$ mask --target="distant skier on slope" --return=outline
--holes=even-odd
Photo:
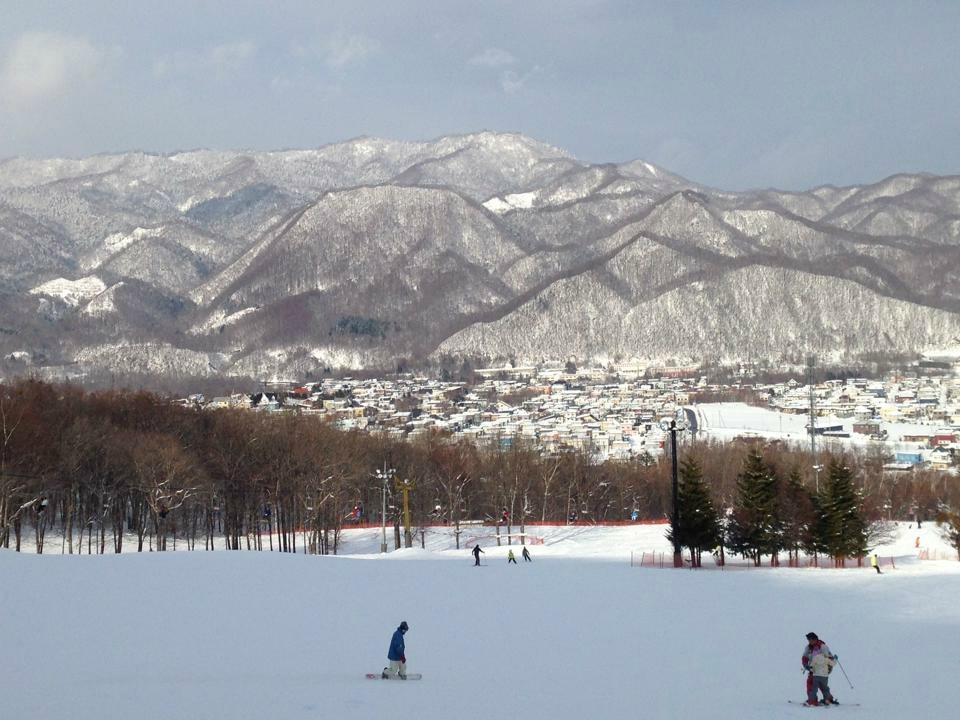
[[[807,642],[802,657],[802,667],[808,673],[806,686],[807,698],[806,705],[815,706],[819,704],[817,698],[818,690],[822,695],[824,705],[839,703],[831,694],[828,684],[828,677],[836,661],[836,657],[830,650],[826,643],[819,639],[816,633],[811,632],[806,635]]]
[[[522,552],[523,559],[527,562],[531,562],[532,560],[529,551],[526,546],[524,546]]]
[[[476,544],[472,552],[475,558],[475,566],[480,566],[480,554],[482,553],[486,554],[480,548],[479,544]]]
[[[878,574],[882,574],[879,565],[879,561],[878,556],[875,552],[871,557],[870,561],[871,567],[875,569]]]
[[[388,659],[390,663],[389,667],[383,670],[382,677],[386,678],[390,675],[397,675],[401,679],[406,679],[406,665],[404,636],[409,628],[407,621],[402,621],[393,634],[388,651]]]
[[[508,564],[510,563],[517,564],[516,557],[512,549],[508,549]]]

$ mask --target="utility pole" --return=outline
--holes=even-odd
[[[408,479],[396,481],[395,488],[402,493],[403,502],[404,524],[404,545],[407,549],[412,547],[412,539],[409,502],[409,492],[415,489],[415,484]]]
[[[674,418],[663,418],[660,422],[660,426],[663,431],[670,433],[671,441],[672,476],[672,501],[673,505],[671,518],[674,553],[673,565],[676,569],[682,567],[682,552],[680,542],[679,524],[680,520],[678,477],[677,444],[677,432],[686,430],[687,426],[682,409],[679,409]]]
[[[671,439],[672,471],[672,490],[673,512],[674,534],[674,568],[682,567],[682,556],[679,541],[679,504],[678,481],[677,452],[677,434],[676,421],[673,420],[670,427]]]

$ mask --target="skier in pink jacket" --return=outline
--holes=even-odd
[[[806,705],[821,705],[840,704],[831,694],[828,684],[828,677],[836,661],[836,657],[830,650],[826,643],[819,639],[816,633],[811,632],[806,635],[807,643],[802,654],[802,667],[808,673],[806,686],[807,696]],[[819,691],[822,695],[823,699],[822,703],[818,703],[817,696]]]

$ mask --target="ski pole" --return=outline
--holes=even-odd
[[[838,658],[836,658],[837,665],[839,666],[841,670],[851,689],[855,689],[852,683],[846,673],[843,667]]]

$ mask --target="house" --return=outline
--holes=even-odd
[[[895,453],[895,463],[899,465],[906,465],[913,466],[921,464],[923,462],[922,453],[918,452],[899,452]]]
[[[258,392],[249,396],[249,407],[253,409],[263,411],[265,410],[270,411],[279,409],[280,403],[276,393],[268,393]]]
[[[955,443],[957,438],[955,434],[938,432],[930,440],[930,445],[934,447]]]
[[[946,447],[938,447],[929,453],[929,461],[931,468],[943,470],[949,468],[953,465],[953,454]]]

